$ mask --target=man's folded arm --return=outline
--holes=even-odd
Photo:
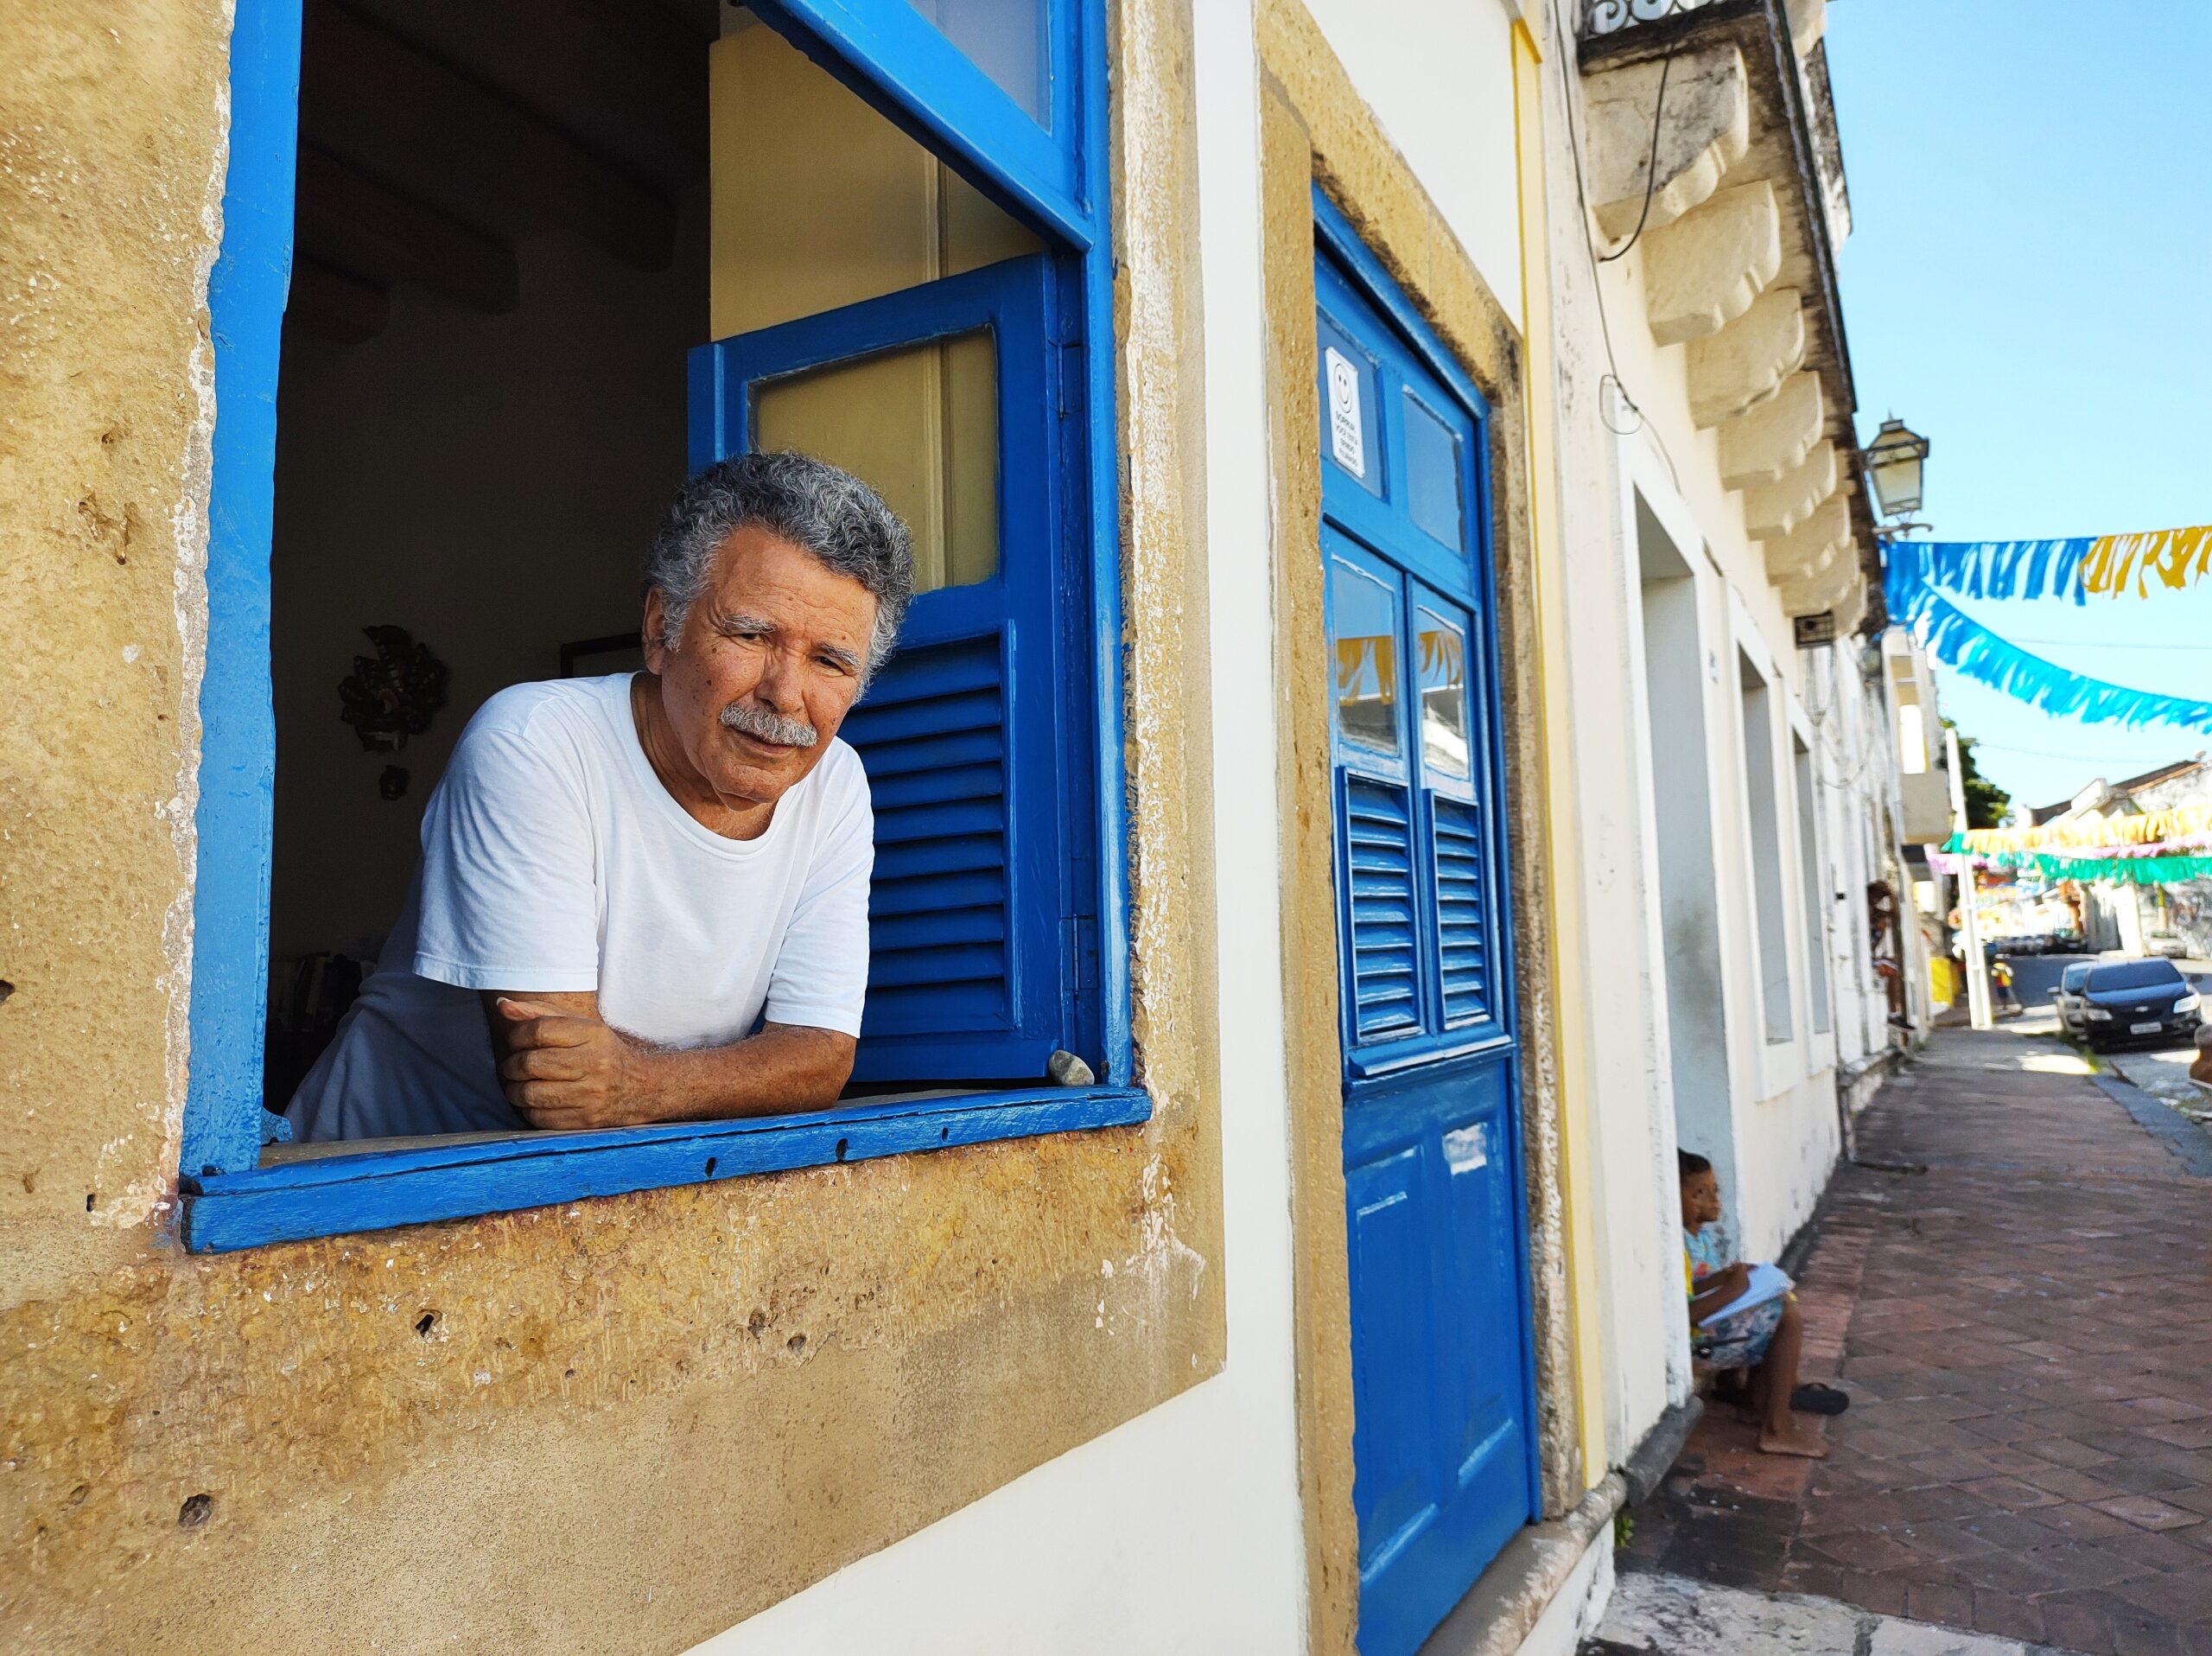
[[[518,993],[481,992],[503,1092],[530,1124],[543,1130],[574,1131],[660,1122],[724,1119],[820,1108],[835,1102],[850,1075],[857,1044],[853,1036],[836,1029],[768,1022],[754,1035],[724,1047],[662,1050],[613,1028],[601,1016],[594,991]]]

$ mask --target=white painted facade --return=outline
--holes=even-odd
[[[1680,258],[1649,234],[1623,252],[1583,208],[1594,175],[1587,78],[1554,61],[1545,65],[1544,137],[1567,632],[1575,643],[1561,704],[1578,800],[1582,982],[1593,1010],[1588,1106],[1596,1137],[1605,1443],[1618,1462],[1688,1388],[1674,1149],[1705,1153],[1720,1171],[1732,1233],[1744,1258],[1773,1258],[1810,1216],[1842,1143],[1838,1085],[1892,1045],[1885,990],[1874,969],[1866,891],[1873,879],[1898,882],[1897,757],[1879,655],[1857,638],[1800,650],[1785,596],[1746,517],[1755,497],[1730,485],[1729,426],[1698,420],[1688,342],[1662,343],[1654,258]],[[1626,178],[1641,186],[1652,124],[1648,94],[1622,130],[1637,147]],[[1729,189],[1740,137],[1698,188]],[[1774,779],[1763,807],[1760,769]]]
[[[1529,315],[1523,269],[1547,273],[1556,475],[1540,481],[1565,555],[1567,658],[1547,666],[1553,751],[1573,823],[1557,920],[1567,929],[1559,1033],[1588,1153],[1572,1177],[1595,1245],[1577,1288],[1594,1303],[1597,1349],[1584,1351],[1606,1463],[1621,1465],[1690,1385],[1675,1150],[1694,1147],[1722,1167],[1732,1228],[1747,1258],[1772,1258],[1809,1217],[1840,1152],[1839,1076],[1891,1046],[1885,996],[1873,971],[1864,893],[1872,879],[1898,880],[1897,748],[1882,672],[1862,672],[1863,640],[1800,651],[1741,494],[1723,483],[1719,434],[1694,418],[1685,347],[1652,336],[1643,252],[1597,265],[1576,182],[1584,86],[1546,6],[1525,7],[1541,64],[1541,177],[1517,175],[1512,27],[1524,9],[1506,0],[1309,0],[1313,14],[1356,85],[1510,313]],[[1278,940],[1275,709],[1256,51],[1252,0],[1211,0],[1195,8],[1205,379],[1214,780],[1218,934],[1237,939],[1237,967],[1219,978],[1229,1362],[1223,1374],[699,1646],[715,1656],[865,1649],[880,1656],[1028,1652],[1285,1653],[1307,1648],[1294,1383],[1290,1144]],[[1563,1656],[1597,1621],[1612,1581],[1605,1526],[1522,1648]],[[1760,818],[1748,777],[1768,767],[1776,810]],[[1746,719],[1745,672],[1763,685],[1763,722]],[[1763,946],[1758,857],[1772,862]]]

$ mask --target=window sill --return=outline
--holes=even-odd
[[[1058,1132],[1143,1123],[1151,1114],[1149,1096],[1137,1088],[1045,1087],[838,1105],[820,1112],[722,1122],[675,1124],[592,1132],[472,1138],[357,1152],[301,1156],[249,1170],[184,1178],[183,1241],[190,1252],[216,1252],[498,1213],[582,1199]]]

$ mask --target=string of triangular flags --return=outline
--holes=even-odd
[[[2212,805],[2196,805],[2114,817],[2089,816],[2038,825],[2025,825],[1955,833],[1941,850],[1945,872],[1976,866],[2029,871],[2046,880],[2105,881],[2131,884],[2160,884],[2212,877]]]
[[[2212,576],[2212,525],[2145,533],[2056,539],[1967,542],[1893,540],[1887,547],[1886,601],[1892,621],[1914,631],[1931,655],[1962,674],[2050,712],[2091,722],[2170,724],[2212,732],[2212,701],[2139,690],[2075,672],[2012,644],[1948,601],[1945,592],[1974,598],[2053,598],[2083,605],[2091,596],[2151,597],[2158,590],[2178,591]]]

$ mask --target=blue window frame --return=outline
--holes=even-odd
[[[717,373],[747,373],[745,350],[779,349],[787,372],[813,350],[849,351],[868,326],[913,333],[926,306],[982,303],[1005,338],[1042,347],[1023,361],[1001,360],[1046,416],[1021,452],[1040,457],[1057,588],[1041,611],[1009,581],[999,612],[1002,705],[1010,710],[1009,796],[1053,793],[1058,816],[1036,832],[1012,812],[1006,1015],[997,1028],[921,1027],[944,997],[871,1032],[869,1065],[884,1076],[1034,1075],[1040,1041],[1091,1055],[1101,1085],[1077,1089],[1023,1085],[954,1097],[850,1104],[805,1115],[342,1154],[263,1168],[260,1071],[265,1007],[275,743],[270,655],[270,558],[277,363],[290,260],[301,0],[238,0],[234,27],[224,240],[210,285],[218,402],[207,576],[209,608],[195,878],[190,1074],[181,1170],[185,1245],[205,1251],[440,1220],[739,1175],[1147,1119],[1148,1097],[1131,1086],[1123,789],[1111,274],[1103,213],[1107,196],[1103,0],[1039,0],[1039,78],[1033,113],[909,0],[764,0],[754,9],[803,50],[1042,233],[1051,252],[829,317],[808,318],[714,356]],[[856,742],[882,749],[897,691],[917,692],[960,664],[918,658],[887,675],[856,717]],[[973,595],[918,608],[918,640],[945,642],[982,601]],[[694,443],[731,440],[728,400],[694,422]],[[1090,771],[1089,789],[1051,784],[1072,752]],[[1065,748],[1037,760],[1031,722],[1043,716]],[[1001,525],[1033,506],[1002,494]]]

